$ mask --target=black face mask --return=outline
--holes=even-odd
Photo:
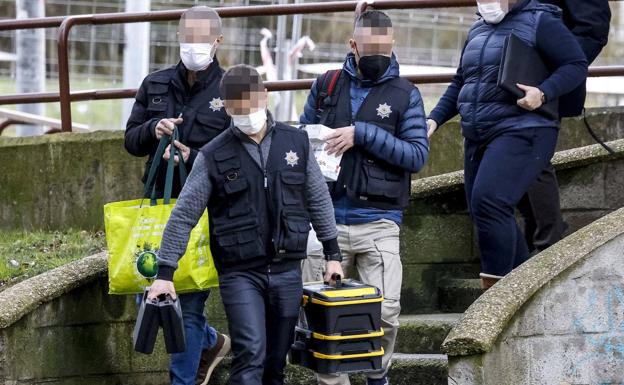
[[[368,56],[360,57],[358,65],[358,69],[365,79],[376,81],[384,75],[388,68],[390,64],[391,58],[387,56],[381,55],[372,55]]]

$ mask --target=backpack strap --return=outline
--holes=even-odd
[[[326,104],[330,101],[325,99],[330,98],[333,93],[337,82],[341,74],[342,68],[337,70],[330,70],[325,73],[322,78],[321,82],[321,88],[317,90],[316,106],[317,110],[322,110],[323,104]]]

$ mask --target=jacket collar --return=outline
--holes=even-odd
[[[367,79],[363,79],[361,74],[358,71],[355,56],[352,52],[347,55],[342,69],[349,75],[351,79],[358,82],[363,87],[372,87],[383,83],[393,79],[399,77],[399,64],[393,51],[389,67],[383,75],[376,81],[372,81]]]
[[[216,54],[212,63],[204,70],[197,72],[196,83],[192,86],[194,88],[198,86],[202,89],[210,85],[219,79],[223,72],[217,59]],[[189,89],[187,78],[188,71],[181,60],[180,60],[176,66],[176,75],[174,78],[174,84],[181,89]]]

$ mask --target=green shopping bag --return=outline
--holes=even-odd
[[[142,293],[146,287],[151,285],[157,274],[157,257],[165,226],[175,205],[175,200],[171,198],[174,169],[174,158],[177,154],[180,160],[178,165],[181,185],[186,181],[186,169],[180,152],[172,143],[178,139],[177,127],[171,137],[162,137],[150,168],[144,190],[144,199],[109,203],[104,206],[104,213],[106,237],[109,254],[108,269],[110,294],[127,294]],[[205,290],[218,285],[218,277],[210,252],[208,215],[205,211],[197,225],[191,232],[186,252],[179,262],[179,266],[174,275],[174,284],[177,292],[181,293]],[[168,162],[163,199],[156,199],[156,174],[165,149],[171,143],[171,155]]]

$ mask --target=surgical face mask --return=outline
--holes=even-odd
[[[213,48],[215,44],[205,43],[180,43],[180,56],[183,63],[188,70],[193,71],[200,71],[205,69],[212,63],[214,55]]]
[[[486,3],[484,4],[478,3],[478,10],[481,15],[486,22],[490,24],[497,24],[501,22],[504,18],[506,16],[506,12],[502,8],[500,2],[495,2],[493,3]]]
[[[267,119],[266,109],[262,109],[247,115],[231,115],[232,119],[235,126],[247,135],[252,135],[256,134],[261,131],[265,124]]]

